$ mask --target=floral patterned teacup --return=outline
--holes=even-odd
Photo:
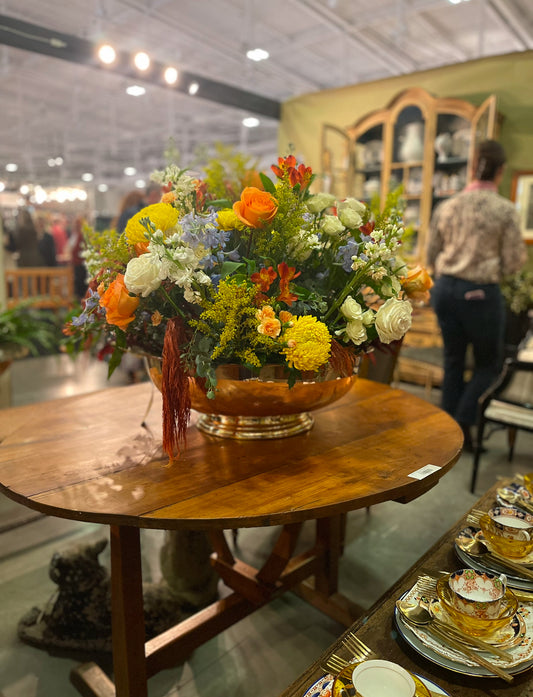
[[[503,600],[505,596],[507,579],[503,574],[499,575],[468,569],[464,569],[450,573],[449,584],[451,592],[451,599],[454,607],[464,614],[481,619],[493,619],[498,617],[503,607]]]
[[[508,539],[514,539],[524,541],[529,541],[533,536],[533,515],[527,513],[519,509],[508,506],[499,506],[488,511],[489,516],[495,524],[497,529],[501,532],[501,536],[505,537]]]

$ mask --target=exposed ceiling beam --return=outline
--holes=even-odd
[[[488,4],[501,22],[509,31],[517,41],[518,47],[523,50],[533,48],[533,38],[530,31],[524,24],[524,18],[519,16],[516,12],[514,8],[509,5],[505,0],[488,0]]]
[[[117,53],[116,67],[106,69],[136,80],[150,83],[165,88],[187,93],[189,83],[196,82],[200,85],[195,99],[201,98],[261,115],[279,119],[281,108],[280,102],[242,89],[189,72],[181,71],[177,85],[168,88],[161,77],[165,66],[155,61],[149,76],[139,76],[131,67],[128,53],[121,51]],[[82,38],[52,30],[4,15],[0,15],[0,43],[99,69],[103,69],[96,58],[97,45]]]

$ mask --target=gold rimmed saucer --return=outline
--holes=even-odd
[[[332,687],[332,697],[353,697],[356,693],[352,681],[352,674],[356,664],[355,663],[349,665],[335,677]],[[416,688],[415,697],[431,697],[431,694],[428,689],[415,674],[408,671],[415,683]]]
[[[533,551],[521,558],[509,557],[509,560],[513,562],[524,566],[529,568],[533,566]],[[498,554],[497,550],[493,546],[490,541],[486,538],[482,530],[479,530],[474,536],[475,539],[480,539],[481,543],[482,541],[490,551]],[[506,556],[502,554],[503,558]]]
[[[482,638],[485,642],[503,649],[514,647],[519,645],[522,641],[526,632],[526,624],[520,613],[516,613],[513,617],[509,618],[508,624],[498,630],[493,634]],[[444,623],[456,628],[458,626],[454,623],[453,619],[442,605],[440,600],[435,600],[427,606],[432,616]],[[468,640],[465,636],[464,643],[468,643]],[[471,647],[476,650],[475,646]]]

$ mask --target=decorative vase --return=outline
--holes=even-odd
[[[407,124],[401,137],[400,136],[401,143],[399,151],[400,160],[404,162],[423,161],[424,149],[423,132],[424,126],[423,122],[413,122]]]
[[[330,369],[323,374],[310,374],[309,378],[298,381],[290,389],[287,383],[287,373],[283,365],[269,365],[262,368],[258,375],[239,365],[233,364],[219,366],[216,370],[217,382],[216,394],[213,399],[208,398],[200,378],[188,377],[192,408],[201,414],[196,424],[199,430],[221,438],[244,439],[265,439],[282,438],[309,431],[313,425],[313,418],[309,412],[322,408],[342,398],[355,383],[359,361],[357,356],[353,370],[342,375]],[[146,358],[149,376],[157,388],[161,389],[161,360],[157,358]]]

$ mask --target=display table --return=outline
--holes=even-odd
[[[367,613],[356,621],[348,631],[352,631],[376,653],[380,658],[398,663],[411,672],[431,679],[454,697],[530,697],[533,693],[532,670],[515,675],[513,683],[509,685],[501,679],[473,677],[452,672],[436,665],[418,654],[399,637],[393,623],[393,613],[396,600],[415,584],[419,575],[424,574],[438,575],[439,570],[449,571],[465,567],[453,552],[455,538],[458,532],[465,527],[466,514],[414,564],[390,590],[383,595]],[[323,653],[280,697],[302,697],[313,683],[325,673],[322,667],[332,652],[349,659],[349,655],[342,646],[343,635]],[[504,484],[500,481],[489,490],[472,508],[487,510],[494,505],[497,489]]]
[[[338,560],[341,553],[342,513],[390,500],[408,502],[432,488],[458,459],[463,435],[457,424],[437,407],[395,388],[361,379],[342,400],[316,413],[314,428],[306,434],[280,440],[260,441],[234,441],[205,436],[194,427],[194,412],[186,448],[177,462],[170,464],[161,449],[161,398],[149,383],[109,389],[87,395],[3,410],[0,428],[0,487],[10,498],[45,514],[110,525],[114,685],[94,663],[82,666],[73,673],[73,681],[84,695],[147,697],[146,678],[186,656],[198,646],[290,588],[348,627],[358,615],[358,609],[337,593]],[[206,530],[215,551],[212,562],[232,593],[147,643],[144,639],[139,528]],[[277,543],[260,571],[234,558],[223,534],[224,529],[282,525]],[[306,520],[317,520],[315,547],[294,557],[299,530]],[[151,396],[155,402],[142,423]]]

